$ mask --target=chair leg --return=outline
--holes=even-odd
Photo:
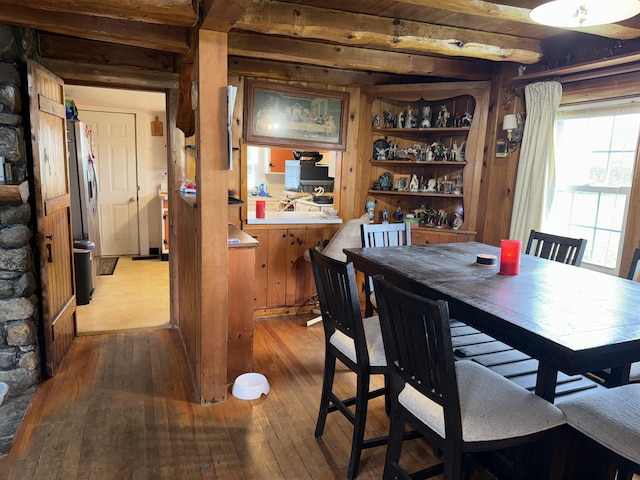
[[[357,384],[355,410],[355,417],[353,439],[347,478],[351,480],[355,478],[358,472],[361,454],[363,446],[368,404],[368,397],[370,382],[370,376],[368,372],[365,373],[361,372],[357,374]]]
[[[392,467],[392,464],[398,464],[401,453],[403,441],[404,425],[404,421],[395,409],[392,408],[391,413],[390,426],[388,442],[383,475],[383,480],[391,480],[395,478],[395,474]]]
[[[317,422],[315,432],[315,437],[320,437],[323,433],[330,405],[330,394],[332,390],[334,380],[336,365],[336,357],[327,350],[325,353],[325,361],[324,370],[322,391]]]
[[[456,480],[463,479],[463,470],[464,456],[460,449],[450,448],[445,448],[444,459],[444,480]]]

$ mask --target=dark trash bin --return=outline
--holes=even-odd
[[[73,244],[74,261],[75,267],[76,301],[76,305],[84,305],[89,304],[94,288],[93,283],[92,272],[93,250],[96,248],[94,242],[87,240],[75,240]]]

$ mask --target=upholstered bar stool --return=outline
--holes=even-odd
[[[619,480],[631,478],[633,472],[640,473],[640,384],[628,384],[619,387],[608,389],[600,389],[558,402],[556,406],[565,412],[568,425],[585,437],[599,446],[617,465]]]

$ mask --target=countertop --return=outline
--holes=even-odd
[[[249,235],[236,227],[235,225],[229,224],[228,227],[228,248],[236,248],[257,247],[259,244],[258,240]]]
[[[275,212],[271,211],[267,211],[264,218],[257,219],[255,216],[255,211],[247,211],[247,224],[253,225],[262,224],[340,224],[343,222],[341,218],[337,217],[328,217],[318,212],[303,212],[281,211]]]

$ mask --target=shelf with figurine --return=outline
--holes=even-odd
[[[454,212],[465,212],[464,224],[471,240],[476,226],[478,200],[484,143],[488,114],[490,82],[451,82],[445,83],[402,85],[380,85],[364,89],[363,116],[364,130],[369,135],[363,138],[359,152],[363,168],[363,202],[374,202],[377,218],[385,209],[389,212],[423,210],[447,215],[447,226],[421,218],[419,227],[451,231]]]

